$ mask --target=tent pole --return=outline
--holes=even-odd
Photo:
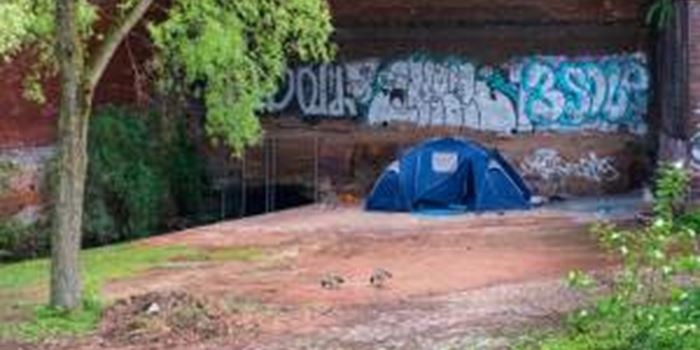
[[[241,179],[242,177],[241,186],[241,201],[240,216],[245,218],[247,211],[247,195],[246,170],[247,159],[246,161],[247,155],[247,150],[243,150],[242,160]]]
[[[278,140],[276,136],[271,139],[272,143],[272,194],[271,203],[272,211],[276,211],[276,199],[277,185],[278,187],[277,180],[277,146]]]
[[[319,154],[319,138],[317,133],[314,136],[314,203],[319,203],[319,166],[318,162]]]

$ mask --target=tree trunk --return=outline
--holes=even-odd
[[[54,206],[54,227],[52,237],[51,292],[50,300],[51,306],[68,309],[74,309],[80,306],[82,295],[80,276],[79,252],[81,244],[83,205],[87,160],[87,130],[90,107],[89,98],[90,94],[83,86],[84,60],[76,20],[77,0],[56,0],[56,31],[57,41],[56,54],[60,70],[61,93],[58,132],[58,183]]]
[[[67,309],[74,309],[80,306],[82,294],[80,279],[80,270],[79,255],[81,244],[83,208],[87,166],[87,143],[89,119],[91,114],[93,93],[104,72],[120,44],[151,6],[154,0],[139,0],[122,20],[114,25],[87,64],[85,58],[78,29],[76,16],[77,0],[55,0],[56,30],[56,56],[59,64],[61,92],[58,134],[58,181],[54,204],[54,225],[52,237],[51,291],[50,304],[55,307]]]

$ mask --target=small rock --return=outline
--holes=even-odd
[[[548,200],[546,197],[540,196],[532,196],[531,200],[531,204],[536,207],[538,207],[547,204]]]
[[[653,203],[654,199],[654,196],[653,191],[649,186],[645,186],[643,189],[643,202],[646,203]]]
[[[340,287],[345,281],[343,277],[333,274],[328,274],[322,278],[320,283],[322,288],[331,290],[335,290],[340,288]]]
[[[386,270],[381,268],[377,268],[370,277],[369,281],[370,285],[378,289],[383,288],[386,282],[394,276],[390,272]]]

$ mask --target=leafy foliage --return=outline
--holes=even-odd
[[[286,56],[296,53],[302,60],[330,58],[332,50],[327,44],[332,29],[327,4],[321,0],[297,0],[293,1],[261,0],[220,1],[216,0],[176,0],[169,12],[169,16],[165,21],[150,26],[150,31],[159,53],[157,65],[165,79],[163,87],[170,90],[177,88],[203,98],[207,109],[206,130],[213,139],[240,151],[243,147],[256,141],[260,133],[260,126],[253,114],[262,107],[261,102],[274,92],[287,64]]]
[[[678,165],[673,165],[667,164],[659,168],[656,184],[654,207],[654,212],[656,217],[672,223],[679,213],[682,212],[685,201],[689,191],[690,173],[684,170]]]
[[[238,151],[255,142],[259,136],[260,129],[255,113],[266,96],[272,94],[290,55],[297,55],[302,59],[329,58],[331,49],[327,45],[331,32],[330,15],[325,0],[243,0],[231,1],[209,0],[174,0],[167,2],[168,13],[163,22],[151,25],[151,31],[160,59],[156,65],[170,91],[195,92],[192,87],[201,84],[207,109],[206,129],[211,137]],[[44,100],[39,81],[45,76],[56,72],[55,56],[62,67],[61,86],[64,95],[82,103],[61,102],[59,139],[65,141],[86,138],[85,118],[90,115],[96,86],[120,44],[153,4],[153,0],[122,0],[116,3],[119,14],[113,19],[104,17],[110,11],[100,11],[87,0],[5,0],[0,5],[0,12],[6,11],[18,17],[17,26],[0,26],[0,56],[8,58],[25,49],[36,50],[38,61],[35,71],[27,75],[27,96],[40,101]],[[77,263],[73,251],[79,249],[81,220],[67,220],[74,215],[80,216],[84,202],[81,187],[86,180],[85,164],[86,142],[60,142],[58,175],[61,188],[58,192],[62,205],[53,209],[61,219],[57,222],[55,234],[68,239],[57,240],[53,250],[56,264],[68,268],[54,271],[51,302],[59,306],[77,307],[76,302],[80,297],[80,275],[73,272]],[[154,198],[149,196],[137,197],[121,196],[120,200],[127,210],[132,206],[152,207]],[[108,36],[92,30],[99,18],[108,24]],[[150,181],[145,169],[138,169],[136,181]],[[134,226],[135,222],[126,222],[127,227],[139,231],[141,227]],[[107,178],[116,185],[117,178]],[[14,18],[6,17],[4,23]]]
[[[169,215],[173,215],[179,218],[185,218],[194,223],[205,223],[209,221],[202,218],[202,210],[205,200],[205,195],[209,188],[209,180],[207,176],[207,170],[204,163],[203,156],[199,153],[187,132],[187,127],[183,122],[172,126],[174,136],[166,139],[161,138],[159,144],[159,165],[163,179],[167,180],[169,202],[171,209]],[[151,137],[157,138],[155,128],[151,126]]]
[[[696,232],[700,232],[700,210],[697,209],[692,211],[681,216],[679,219],[680,224]]]
[[[26,224],[14,219],[7,219],[5,220],[0,220],[0,263],[4,260],[13,260],[27,258],[32,258],[43,255],[49,251],[49,243],[50,239],[46,222],[40,222],[33,224]]]
[[[622,267],[612,282],[610,295],[598,299],[592,308],[582,310],[570,318],[568,332],[565,336],[548,339],[533,347],[544,349],[588,349],[592,350],[621,349],[700,349],[700,289],[698,285],[697,275],[700,270],[700,250],[696,231],[677,218],[688,191],[689,177],[687,170],[677,166],[665,165],[659,169],[655,192],[654,217],[651,223],[639,229],[626,230],[607,223],[597,224],[594,230],[604,248],[622,261]],[[594,278],[580,272],[572,272],[569,277],[571,285],[586,290],[598,287]],[[677,283],[678,278],[685,278],[691,284],[683,286]]]
[[[9,190],[11,177],[13,176],[16,171],[16,166],[13,162],[0,160],[0,197],[5,192]]]
[[[0,21],[3,25],[0,29],[0,58],[9,61],[23,50],[31,53],[34,60],[33,69],[26,74],[24,81],[24,95],[27,99],[41,103],[47,102],[43,93],[42,81],[47,78],[56,74],[57,70],[54,51],[55,47],[53,40],[54,36],[55,18],[53,11],[55,5],[53,0],[7,0],[0,2]],[[85,43],[95,37],[94,24],[99,19],[97,7],[86,0],[78,0],[78,11],[77,16],[79,32]]]
[[[205,176],[203,165],[193,146],[188,140],[182,128],[176,128],[179,133],[171,140],[162,140],[153,126],[159,116],[155,114],[142,115],[124,108],[108,107],[91,119],[88,180],[86,188],[87,195],[84,215],[85,225],[85,240],[88,245],[98,245],[152,235],[160,230],[168,215],[194,215],[203,196]],[[174,206],[174,214],[165,210]]]
[[[88,244],[103,244],[128,238],[145,237],[157,228],[162,217],[166,196],[166,184],[157,166],[158,157],[156,140],[150,133],[145,119],[122,108],[108,108],[91,120],[89,143],[89,158],[88,181],[86,186],[85,225],[85,239]]]
[[[201,223],[202,209],[208,187],[206,171],[203,160],[188,137],[184,124],[172,126],[174,136],[167,138],[161,137],[157,128],[161,116],[154,113],[141,114],[124,107],[106,107],[91,119],[88,180],[86,186],[86,197],[83,240],[86,246],[95,246],[150,236],[162,232],[170,219],[178,218],[190,223]],[[24,224],[14,219],[0,220],[0,260],[14,260],[44,256],[49,252],[49,235],[51,223],[45,220],[32,224]],[[46,182],[55,186],[55,164],[53,159],[49,164]]]
[[[647,13],[646,21],[647,25],[655,25],[658,29],[662,29],[671,23],[674,15],[675,10],[673,0],[654,0],[649,9]]]
[[[208,0],[173,0],[164,21],[150,24],[150,32],[157,49],[157,67],[163,81],[162,87],[171,94],[176,91],[202,96],[207,108],[206,130],[211,137],[238,151],[257,140],[260,133],[260,127],[255,115],[263,100],[274,92],[287,64],[287,57],[296,56],[303,60],[328,60],[334,51],[328,43],[332,30],[330,13],[325,0],[244,0],[230,1]],[[5,0],[0,3],[0,56],[8,60],[23,50],[30,50],[37,58],[35,69],[26,76],[25,96],[40,102],[44,101],[41,85],[42,79],[56,73],[54,49],[54,2],[50,0]],[[108,13],[98,10],[95,4],[87,0],[78,0],[78,23],[83,43],[99,43],[106,33],[95,30],[95,23]],[[119,0],[116,17],[117,23],[138,0]]]
[[[563,337],[554,337],[532,347],[544,350],[594,350],[617,349],[634,350],[663,349],[692,350],[700,348],[700,289],[694,289],[683,293],[666,303],[633,306],[618,300],[608,299],[597,304],[594,309],[579,313],[571,317],[569,321],[570,333]]]

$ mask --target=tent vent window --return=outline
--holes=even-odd
[[[448,174],[453,174],[457,171],[458,165],[458,154],[451,152],[436,152],[432,154],[432,168],[435,173]]]

